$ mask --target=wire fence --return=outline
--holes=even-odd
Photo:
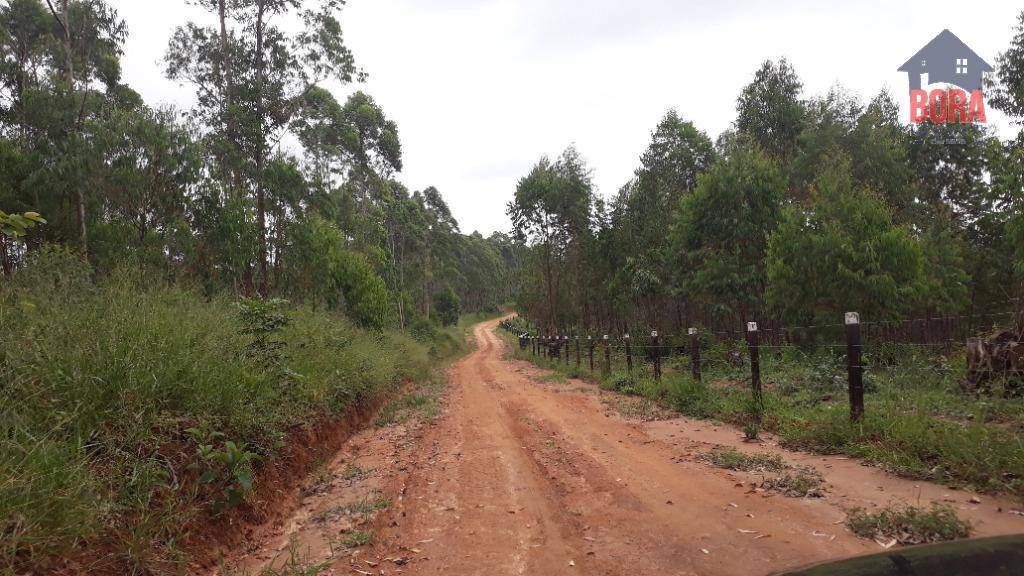
[[[788,327],[775,321],[751,322],[737,330],[690,328],[686,334],[660,334],[656,329],[640,333],[596,334],[591,333],[543,334],[529,320],[517,317],[504,321],[500,326],[518,337],[521,350],[606,377],[616,371],[644,374],[660,380],[665,370],[688,374],[699,382],[711,368],[715,376],[748,381],[753,402],[753,416],[758,420],[763,412],[762,372],[766,365],[773,374],[789,369],[815,367],[822,378],[837,383],[844,381],[850,404],[850,415],[853,422],[863,419],[865,379],[937,378],[947,382],[956,378],[963,389],[977,391],[999,375],[1018,380],[1024,375],[1024,345],[1007,359],[997,359],[989,344],[977,337],[1010,325],[1023,325],[1014,311],[875,321],[862,321],[858,313],[847,313],[840,322]],[[1016,340],[1023,340],[1018,329]]]

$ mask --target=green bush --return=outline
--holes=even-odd
[[[435,294],[433,301],[436,312],[441,325],[446,327],[456,325],[459,320],[461,308],[460,299],[450,287],[446,290]]]
[[[289,428],[343,415],[352,407],[391,391],[405,381],[427,379],[434,363],[426,345],[399,331],[364,331],[341,315],[273,302],[245,301],[240,305],[226,297],[208,300],[197,292],[173,287],[153,287],[137,274],[117,274],[94,286],[87,266],[67,253],[40,251],[0,294],[0,535],[0,574],[9,569],[46,571],[47,559],[72,552],[83,539],[111,546],[113,560],[135,571],[175,560],[174,542],[183,540],[183,528],[197,512],[214,513],[245,498],[253,478],[249,471],[278,452]]]

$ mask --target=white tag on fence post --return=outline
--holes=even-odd
[[[756,322],[748,322],[747,325],[747,331],[750,332],[757,332],[758,330],[758,326]]]
[[[846,312],[845,315],[845,325],[856,325],[860,323],[859,313],[855,312]]]
[[[691,335],[696,335],[697,333],[697,329],[695,328],[689,328],[688,330],[688,334]]]
[[[658,336],[658,331],[655,330],[651,332],[651,336],[655,338],[659,337]]]

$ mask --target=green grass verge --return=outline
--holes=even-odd
[[[161,286],[138,276],[120,276],[93,284],[88,273],[69,268],[22,275],[0,292],[0,575],[52,571],[56,559],[80,556],[83,551],[103,549],[101,561],[125,573],[174,574],[187,562],[180,545],[197,519],[220,513],[244,500],[251,492],[260,463],[278,455],[291,429],[345,416],[354,407],[394,393],[406,382],[428,382],[445,359],[466,351],[465,325],[413,336],[399,331],[372,332],[355,327],[341,315],[297,306],[284,309],[289,321],[254,351],[254,334],[245,330],[237,301],[220,296],[209,300],[192,290]]]
[[[978,398],[960,393],[957,380],[964,372],[962,354],[951,358],[925,354],[911,348],[887,350],[891,358],[888,367],[873,368],[867,376],[866,418],[855,426],[849,422],[844,359],[825,350],[811,355],[794,351],[761,354],[765,415],[758,428],[779,435],[782,444],[790,448],[825,454],[846,454],[869,461],[902,476],[995,493],[1008,493],[1024,499],[1024,399],[996,395]],[[569,364],[533,355],[530,349],[520,350],[515,336],[499,330],[510,344],[510,357],[526,360],[568,376],[593,382],[608,390],[651,399],[690,417],[719,420],[743,428],[752,427],[748,367],[730,363],[727,344],[711,347],[703,352],[703,382],[696,382],[689,374],[689,358],[666,359],[662,381],[654,381],[649,368],[638,361],[632,374],[627,373],[623,357],[614,355],[610,374],[602,375],[604,359],[601,347],[594,351],[595,370],[591,373],[585,346],[582,352],[581,367],[576,369],[574,349]]]

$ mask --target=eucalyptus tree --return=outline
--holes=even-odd
[[[681,288],[714,308],[719,315],[745,320],[759,308],[766,281],[764,259],[768,238],[778,225],[788,180],[782,170],[753,143],[744,143],[740,140],[700,178],[695,193],[682,199],[670,240],[673,252],[677,255],[676,265],[684,272]]]
[[[252,197],[258,242],[254,261],[259,270],[259,290],[265,294],[269,289],[268,203],[267,168],[272,156],[272,145],[281,140],[311,92],[327,79],[347,83],[365,76],[356,66],[353,55],[344,42],[341,25],[335,15],[344,3],[340,0],[240,0],[227,2],[203,1],[202,6],[217,13],[220,28],[206,27],[190,22],[174,31],[165,59],[167,77],[190,83],[197,89],[198,103],[194,113],[217,144],[224,168],[219,171],[225,181],[221,186]],[[289,32],[287,22],[295,18],[302,22],[297,32]]]
[[[788,160],[796,150],[797,141],[806,121],[806,111],[801,95],[803,86],[792,65],[783,57],[777,63],[767,59],[756,73],[753,81],[744,88],[737,101],[737,113],[736,126],[738,130],[751,136],[770,157],[779,160]]]
[[[580,308],[579,315],[586,318],[589,305],[589,290],[584,272],[587,243],[591,236],[591,219],[594,197],[590,171],[576,149],[570,146],[554,163],[544,156],[517,185],[514,200],[507,206],[517,239],[534,247],[538,252],[540,275],[544,294],[543,305],[537,310],[551,331],[573,320],[571,310],[576,303]],[[571,303],[566,306],[557,306],[558,300],[564,297]],[[573,292],[569,294],[562,294],[563,284]]]
[[[1014,30],[1014,36],[1009,47],[997,56],[995,70],[993,74],[986,77],[985,85],[989,102],[992,107],[1005,113],[1015,119],[1020,123],[1024,122],[1024,10],[1019,15]]]
[[[131,98],[131,91],[120,84],[120,59],[127,32],[125,24],[103,0],[67,0],[43,2],[39,0],[13,0],[0,7],[0,44],[4,49],[0,58],[0,86],[9,103],[0,109],[4,132],[28,158],[30,168],[21,187],[32,194],[32,203],[46,213],[51,222],[44,232],[53,239],[69,240],[75,235],[83,254],[88,255],[89,207],[100,201],[88,194],[99,160],[87,135],[87,124],[101,120],[110,109]],[[67,214],[67,206],[72,206],[72,214]]]
[[[851,174],[849,159],[840,154],[826,159],[814,186],[813,198],[808,206],[788,206],[777,230],[770,237],[765,258],[767,271],[767,302],[786,322],[801,323],[830,319],[848,310],[857,310],[873,318],[893,317],[913,311],[925,287],[925,258],[921,247],[911,235],[907,227],[894,224],[892,211],[880,196],[865,189],[858,189]]]
[[[675,277],[674,267],[667,265],[667,234],[681,198],[692,193],[697,185],[698,177],[714,162],[715,152],[711,139],[691,123],[682,119],[675,110],[670,110],[659,123],[652,135],[650,143],[640,158],[641,165],[632,181],[622,188],[615,200],[611,214],[612,226],[609,232],[615,248],[608,253],[613,269],[611,294],[627,296],[620,303],[627,306],[638,304],[644,312],[646,325],[654,325],[657,305],[667,305]]]

